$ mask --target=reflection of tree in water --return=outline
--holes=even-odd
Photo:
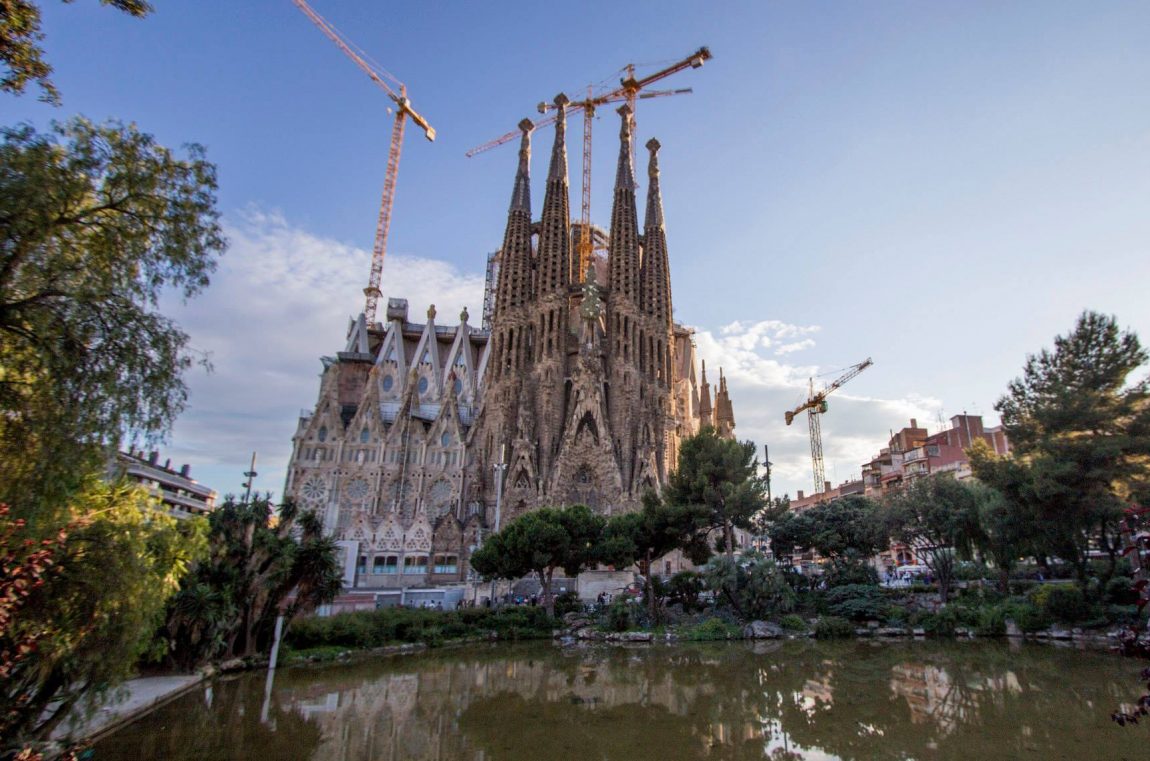
[[[172,758],[453,759],[520,760],[544,758],[617,759],[764,759],[790,761],[808,757],[849,759],[1070,758],[1140,758],[1143,750],[1136,734],[1110,728],[1108,707],[1132,696],[1122,661],[1105,656],[1026,646],[1014,653],[1003,643],[793,641],[615,648],[600,647],[560,649],[544,644],[479,647],[315,669],[287,669],[278,676],[272,713],[277,732],[259,723],[262,677],[218,685],[213,714],[195,700],[170,705],[143,731],[152,737],[117,755],[99,754],[97,758]],[[207,747],[225,748],[214,756],[203,751]]]
[[[283,706],[274,694],[268,709],[267,722],[261,721],[264,700],[263,679],[245,678],[215,681],[211,688],[197,688],[94,745],[94,758],[100,761],[139,761],[143,759],[163,759],[167,761],[202,761],[213,759],[308,759],[319,745],[322,736],[318,724]]]

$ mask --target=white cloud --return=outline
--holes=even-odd
[[[279,213],[251,209],[226,225],[230,246],[208,290],[194,301],[166,309],[191,336],[195,349],[210,353],[214,373],[189,373],[190,405],[175,427],[169,453],[175,463],[191,462],[193,477],[223,493],[237,492],[252,451],[259,452],[257,488],[280,493],[299,411],[314,405],[318,391],[319,357],[343,350],[349,317],[362,310],[362,290],[369,272],[370,252],[335,240],[321,238],[289,223]],[[466,305],[477,324],[482,310],[483,275],[461,272],[442,261],[389,254],[383,269],[383,294],[409,299],[411,321],[422,322],[426,308],[434,302],[441,322],[452,323]]]
[[[736,321],[713,331],[696,327],[695,339],[698,353],[711,369],[708,376],[713,385],[717,379],[717,369],[722,367],[734,405],[738,438],[754,440],[761,449],[765,443],[771,448],[773,494],[809,492],[813,485],[809,432],[805,415],[796,418],[790,427],[785,424],[784,412],[796,408],[807,398],[809,378],[818,376],[826,370],[816,365],[788,363],[790,355],[816,345],[810,336],[821,331],[819,326],[798,326],[775,320],[755,322]],[[889,399],[853,395],[846,388],[829,397],[829,411],[822,421],[823,445],[827,479],[837,483],[860,474],[860,466],[887,444],[891,432],[907,425],[912,417],[933,430],[937,426],[935,418],[942,406],[939,400],[923,396]]]

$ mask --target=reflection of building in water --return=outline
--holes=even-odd
[[[948,735],[960,726],[976,718],[978,711],[978,692],[985,688],[980,684],[967,685],[954,682],[944,669],[926,664],[903,663],[892,667],[891,689],[894,694],[905,699],[911,713],[911,720],[916,723],[931,723],[938,727],[940,735]]]
[[[333,691],[329,680],[322,689],[281,686],[281,695],[290,707],[319,722],[323,737],[313,759],[403,758],[454,758],[471,749],[455,727],[461,714],[476,702],[502,695],[516,694],[554,703],[578,705],[582,710],[628,705],[659,706],[677,716],[689,715],[701,697],[715,695],[715,686],[709,683],[687,686],[675,683],[673,668],[659,670],[653,678],[644,670],[623,670],[608,677],[600,672],[607,666],[593,659],[584,665],[572,657],[571,669],[558,669],[544,659],[479,664],[469,660],[429,665],[418,672],[350,679]],[[701,751],[717,741],[747,740],[762,734],[760,725],[750,722],[715,722],[698,738]]]

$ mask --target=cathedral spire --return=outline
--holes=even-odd
[[[519,156],[519,162],[514,184],[503,245],[500,252],[500,266],[495,308],[496,317],[506,313],[508,309],[519,306],[530,300],[532,294],[530,180],[529,170],[530,154],[530,135],[534,123],[524,118],[519,124],[522,134]]]
[[[706,371],[705,360],[701,363],[702,367],[700,387],[701,385],[699,411],[700,427],[713,426],[714,422],[712,411],[710,386],[706,378]]]
[[[539,297],[556,292],[565,292],[570,276],[570,238],[569,187],[565,138],[565,107],[569,100],[565,95],[559,94],[554,100],[558,115],[556,123],[555,135],[546,187],[540,228],[538,293]]]
[[[617,110],[621,117],[620,150],[612,211],[609,254],[611,275],[610,284],[611,299],[614,304],[630,303],[637,305],[639,297],[639,256],[638,233],[635,187],[631,156],[631,109],[625,104]]]
[[[649,180],[643,244],[643,255],[641,269],[641,303],[644,312],[654,317],[659,328],[669,329],[672,312],[671,303],[669,265],[659,181],[659,173],[657,153],[660,147],[659,142],[653,138],[645,144],[650,153],[648,172]]]
[[[732,404],[728,393],[726,380],[720,367],[720,380],[719,389],[716,395],[715,412],[715,425],[720,436],[726,438],[733,438],[734,434],[735,422]]]
[[[531,211],[530,196],[530,179],[529,174],[530,152],[530,137],[534,124],[528,119],[524,118],[518,125],[522,133],[519,154],[519,162],[509,211],[525,211],[529,216]]]

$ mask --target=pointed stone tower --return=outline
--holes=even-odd
[[[538,272],[534,326],[536,349],[536,363],[533,371],[538,403],[536,410],[540,470],[547,473],[557,451],[565,417],[564,388],[567,371],[570,321],[569,294],[571,263],[571,241],[568,168],[565,140],[565,107],[569,99],[561,93],[554,100],[558,115],[539,230]]]
[[[720,367],[720,382],[715,404],[715,427],[720,437],[725,438],[734,438],[735,421],[732,404],[728,393],[726,380]]]
[[[715,423],[713,413],[711,399],[711,389],[706,377],[706,370],[705,359],[701,363],[701,377],[699,397],[699,427],[713,427]]]

